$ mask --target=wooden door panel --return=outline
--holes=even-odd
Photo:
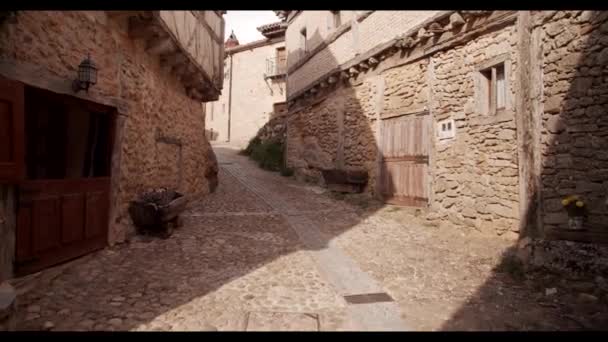
[[[30,203],[27,204],[23,202],[19,206],[17,218],[16,243],[16,261],[21,262],[25,261],[32,255],[33,255],[32,251],[31,240],[32,230],[31,226],[32,222],[32,208]]]
[[[23,148],[24,144],[24,88],[22,83],[10,80],[0,77],[0,183],[16,183],[22,180],[24,176],[24,152]]]
[[[22,182],[19,187],[19,202],[17,228],[17,261],[16,274],[23,275],[38,271],[46,267],[70,260],[104,247],[107,242],[110,178],[103,178],[70,179],[62,180],[34,180]]]
[[[107,222],[106,215],[107,217],[106,203],[107,197],[105,193],[99,192],[92,193],[87,193],[86,200],[86,213],[85,234],[86,238],[93,238],[102,235],[107,228]]]
[[[6,139],[5,143],[0,144],[0,162],[10,162],[14,160],[13,151],[14,140],[13,125],[12,104],[6,100],[0,99],[0,135]]]
[[[426,206],[428,201],[428,162],[430,130],[430,124],[428,115],[422,116],[404,116],[386,119],[381,123],[382,135],[380,141],[380,149],[382,153],[380,191],[386,202],[394,204],[410,206]]]
[[[84,238],[84,231],[85,219],[84,215],[85,211],[85,198],[83,194],[70,194],[62,196],[61,204],[62,210],[62,243],[66,244],[69,243],[81,240]]]
[[[57,196],[50,196],[45,198],[35,199],[32,203],[32,235],[32,253],[39,253],[59,246],[60,242],[61,226],[61,219],[59,210],[60,198]]]

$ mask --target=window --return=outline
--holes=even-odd
[[[480,87],[480,110],[485,113],[492,115],[507,108],[507,84],[505,74],[505,63],[501,63],[494,66],[484,69],[480,71],[480,78],[481,82]]]
[[[443,120],[438,122],[438,136],[440,140],[453,138],[455,135],[455,125],[453,119],[446,119],[448,120]]]
[[[303,28],[300,32],[300,48],[302,52],[303,55],[307,53],[307,35],[306,28]]]
[[[276,49],[276,69],[275,71],[277,75],[285,74],[286,72],[286,64],[287,60],[286,51],[285,47],[281,47]]]

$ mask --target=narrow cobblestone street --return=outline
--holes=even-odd
[[[33,281],[19,298],[19,330],[161,330],[184,331],[217,330],[222,331],[297,330],[304,331],[363,330],[525,330],[579,329],[605,323],[605,310],[600,303],[586,303],[587,321],[563,319],[568,307],[552,298],[544,299],[544,287],[537,281],[515,282],[508,274],[498,271],[503,252],[513,243],[505,239],[463,233],[457,230],[421,225],[415,216],[394,207],[364,206],[334,198],[320,189],[261,169],[234,150],[216,146],[220,168],[220,184],[215,193],[192,205],[185,214],[185,224],[167,240],[139,237],[123,245],[103,250],[59,268],[44,280]],[[355,303],[351,295],[374,294],[376,299]],[[567,301],[567,294],[562,294],[559,301]]]

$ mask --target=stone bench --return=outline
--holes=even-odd
[[[12,286],[6,282],[0,284],[0,331],[12,331],[16,330],[16,313],[17,309],[16,292]]]

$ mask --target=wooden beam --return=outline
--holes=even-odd
[[[117,20],[121,20],[125,18],[128,18],[133,17],[137,15],[137,11],[119,11],[111,10],[109,11],[105,11],[108,18]]]
[[[150,41],[147,45],[146,52],[156,55],[169,53],[173,52],[177,50],[177,46],[173,42],[172,38],[168,37],[163,37],[165,38],[154,39]]]

